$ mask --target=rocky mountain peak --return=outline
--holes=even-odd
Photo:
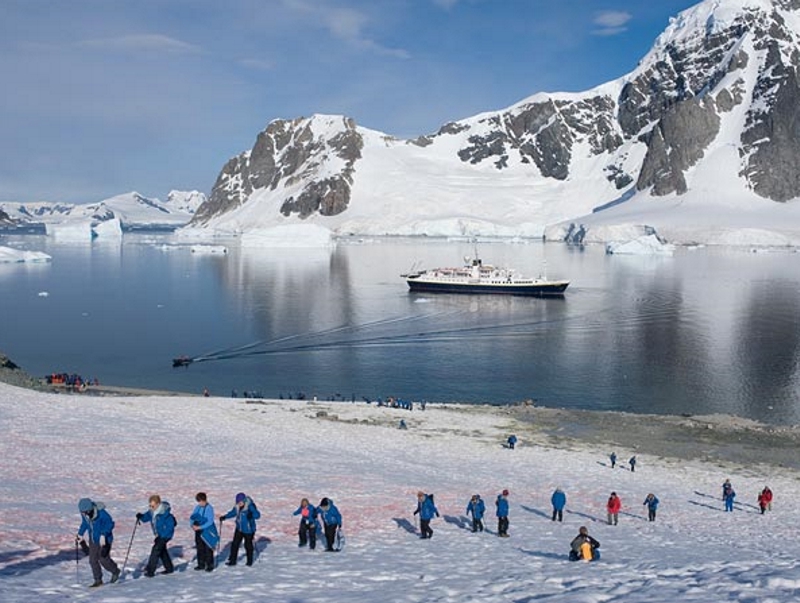
[[[453,197],[443,184],[429,180],[451,173],[473,174],[476,181],[506,192],[507,203],[519,212],[521,198],[546,191],[547,198],[536,203],[537,216],[517,215],[511,220],[561,220],[637,196],[683,195],[692,188],[691,178],[714,153],[735,148],[730,164],[737,162],[729,174],[743,190],[776,202],[800,198],[800,0],[707,0],[675,16],[633,72],[583,93],[539,93],[501,110],[446,124],[435,133],[404,142],[357,126],[351,118],[325,115],[271,122],[256,138],[253,148],[231,159],[222,169],[208,201],[198,209],[192,224],[212,226],[220,218],[256,202],[275,224],[288,218],[342,218],[355,204],[369,205],[376,189],[397,201],[390,208],[398,223],[426,220],[429,216],[417,215],[413,200],[423,194]],[[378,155],[384,163],[388,155],[394,156],[392,171],[382,173],[379,185],[370,175],[378,172]],[[589,189],[595,197],[591,200],[571,201]],[[511,209],[492,206],[490,211],[506,217]]]

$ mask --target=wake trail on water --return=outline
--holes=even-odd
[[[332,335],[343,333],[357,333],[369,329],[376,329],[392,325],[401,325],[409,322],[427,319],[436,319],[461,313],[461,311],[449,311],[428,314],[386,318],[359,324],[345,324],[314,332],[292,334],[269,340],[262,340],[243,345],[208,352],[192,358],[192,362],[206,362],[216,360],[226,360],[241,357],[246,357],[278,352],[287,349],[304,349],[321,345],[327,346],[321,340]],[[275,347],[293,341],[301,341],[309,338],[310,342],[288,348],[277,348]],[[330,345],[337,343],[333,341]]]
[[[424,344],[447,343],[528,338],[539,335],[553,324],[575,319],[552,319],[542,318],[534,320],[496,323],[449,326],[447,321],[464,319],[472,314],[465,310],[388,318],[355,325],[342,325],[315,332],[295,334],[220,350],[194,358],[192,362],[204,362],[303,352],[313,352],[346,348],[375,348]],[[409,324],[429,320],[430,326],[409,333]],[[387,328],[396,330],[388,333],[382,331]],[[399,327],[403,332],[396,332]]]

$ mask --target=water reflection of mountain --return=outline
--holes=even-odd
[[[797,283],[777,278],[768,282],[754,282],[749,291],[744,317],[736,330],[735,357],[736,369],[741,375],[742,400],[745,414],[758,416],[772,412],[782,414],[797,403],[800,395],[800,331],[797,326],[800,315],[800,298]]]

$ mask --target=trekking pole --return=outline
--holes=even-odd
[[[128,548],[125,557],[122,568],[120,571],[120,575],[124,574],[124,572],[129,556],[129,555],[137,528],[141,520],[137,519],[130,539]]]
[[[221,548],[222,534],[222,530],[223,520],[221,517],[219,520],[219,532],[218,536],[219,536],[217,544],[217,552],[215,560],[215,567],[219,567],[219,557]]]
[[[79,546],[77,536],[75,539],[75,547],[76,569],[76,584],[80,582],[79,575]]]

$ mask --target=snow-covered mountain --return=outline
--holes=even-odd
[[[689,242],[732,229],[786,236],[788,241],[800,244],[800,0],[707,0],[675,17],[632,73],[582,93],[540,93],[500,110],[445,124],[435,133],[406,141],[358,126],[348,117],[324,115],[272,122],[257,137],[253,148],[229,160],[219,175],[207,202],[198,209],[189,227],[217,234],[239,233],[299,221],[321,224],[339,234],[519,235],[560,237],[613,231],[598,226],[649,225],[676,242]]]
[[[131,230],[147,228],[164,229],[173,229],[185,225],[191,218],[196,210],[206,199],[205,194],[195,191],[187,192],[171,190],[165,203],[155,198],[148,198],[136,192],[131,192],[115,196],[95,203],[81,204],[73,204],[42,202],[20,203],[0,203],[0,221],[5,214],[15,224],[68,225],[78,223],[90,223],[93,227],[117,220],[122,230]]]

